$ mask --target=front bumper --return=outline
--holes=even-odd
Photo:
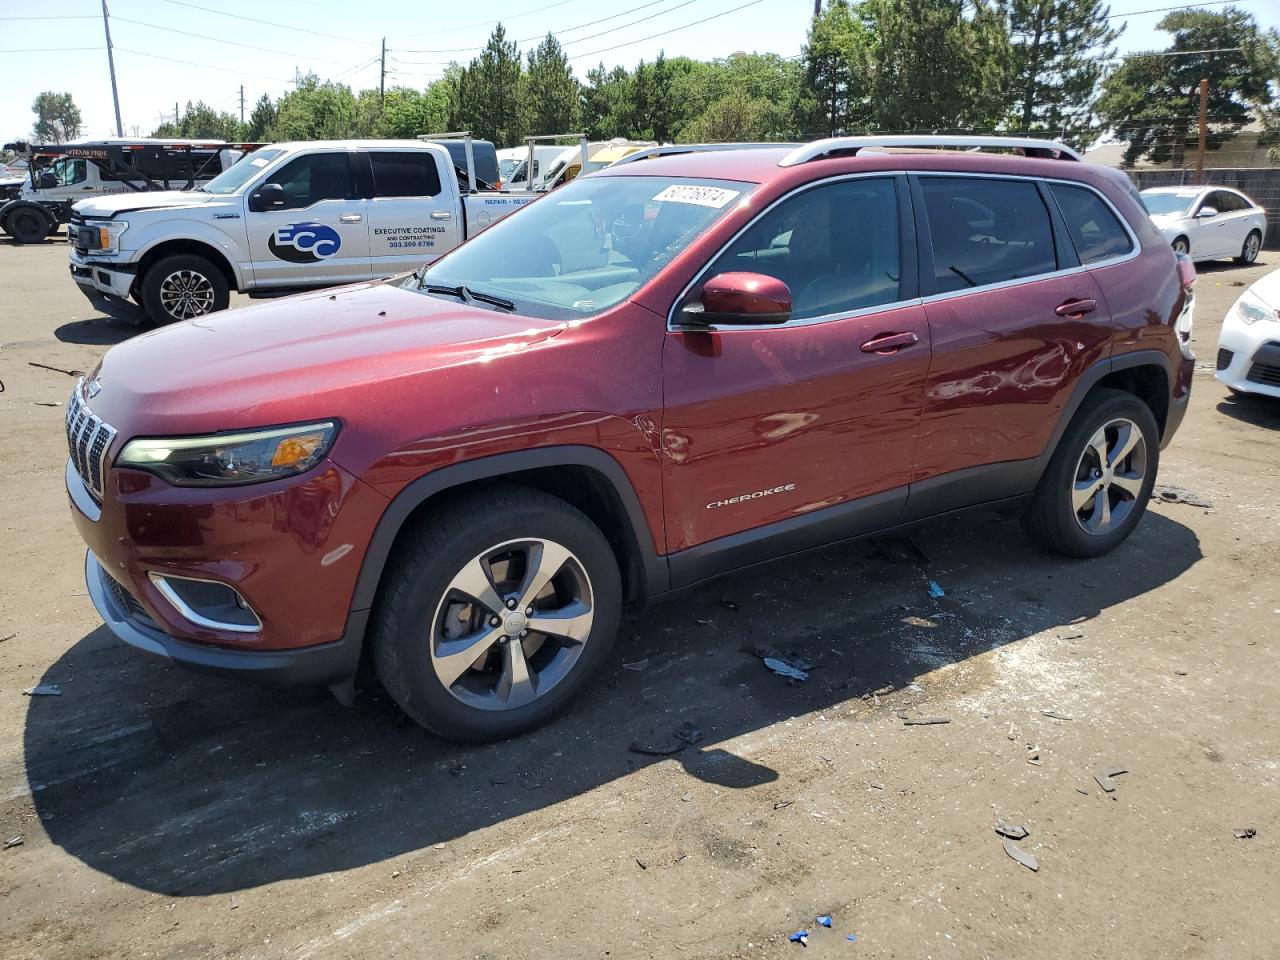
[[[354,618],[351,626],[339,641],[295,650],[277,651],[248,651],[224,649],[183,641],[160,630],[152,618],[121,599],[122,585],[115,584],[91,551],[86,551],[85,576],[89,596],[106,625],[117,637],[136,649],[190,669],[225,675],[234,675],[280,685],[297,685],[331,683],[352,677],[358,664],[367,614]]]
[[[141,309],[129,299],[137,272],[129,265],[107,263],[89,258],[72,248],[69,258],[69,267],[72,278],[80,290],[97,310],[114,318],[137,322],[144,318]]]
[[[1233,390],[1280,398],[1280,320],[1263,319],[1253,323],[1246,323],[1237,312],[1238,303],[1226,315],[1219,335],[1215,374],[1218,380]]]

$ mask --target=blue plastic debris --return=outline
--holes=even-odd
[[[932,598],[941,598],[946,596],[945,590],[938,584],[936,580],[930,580],[928,584],[929,593]]]
[[[806,947],[809,935],[809,930],[803,929],[792,934],[788,937],[789,942],[797,942]]]
[[[827,928],[831,928],[833,924],[831,915],[821,915],[816,918],[816,922],[820,925]]]
[[[846,937],[847,941],[856,942],[858,938],[855,934],[851,934]]]
[[[764,657],[763,662],[771,671],[780,676],[799,681],[806,681],[809,677],[808,673],[782,660],[772,657]]]

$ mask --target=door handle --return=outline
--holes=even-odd
[[[344,214],[339,217],[340,223],[358,223],[362,222],[363,218],[360,214]]]
[[[1071,319],[1078,319],[1097,309],[1098,303],[1093,299],[1071,299],[1061,304],[1055,308],[1055,313],[1059,316]]]
[[[451,213],[448,211],[432,211],[430,215],[432,220],[447,221],[451,219]]]
[[[884,355],[890,355],[915,344],[919,341],[919,337],[912,331],[880,335],[863,343],[860,348],[862,352]]]

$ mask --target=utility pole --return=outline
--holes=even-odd
[[[242,83],[239,90],[240,96],[240,123],[243,128],[245,122],[245,106],[244,87]]]
[[[1208,79],[1202,78],[1199,83],[1199,133],[1196,172],[1197,183],[1203,183],[1207,133]]]
[[[174,120],[175,128],[179,123],[179,103],[175,100],[174,111]]]
[[[106,0],[101,0],[105,36],[109,67],[116,124],[117,136],[123,138],[123,132],[113,54],[113,47],[110,34],[108,10]]]
[[[815,20],[820,16],[821,10],[821,6],[822,0],[814,0],[814,11],[813,16]]]
[[[385,95],[386,57],[386,39],[384,35],[382,39],[380,65],[380,101],[384,99]]]

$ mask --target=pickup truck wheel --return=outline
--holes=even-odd
[[[616,559],[605,537],[586,516],[562,500],[530,488],[500,486],[456,500],[403,535],[407,540],[390,567],[373,622],[374,661],[380,680],[394,700],[416,722],[445,738],[469,742],[496,741],[525,732],[547,721],[580,694],[609,657],[621,614],[621,582]]]
[[[229,286],[221,270],[204,257],[192,254],[179,254],[161,259],[149,267],[141,279],[140,288],[141,301],[148,317],[156,324],[164,324],[190,319],[227,308],[229,304]]]
[[[21,244],[36,243],[44,239],[52,229],[56,229],[57,224],[47,213],[35,207],[24,206],[13,211],[7,216],[4,224],[5,230],[16,242]]]
[[[1159,431],[1151,410],[1137,396],[1121,391],[1099,388],[1088,397],[1065,431],[1039,484],[1023,520],[1023,527],[1033,539],[1054,552],[1077,558],[1091,558],[1110,552],[1132,532],[1143,514],[1155,482],[1159,456]]]

